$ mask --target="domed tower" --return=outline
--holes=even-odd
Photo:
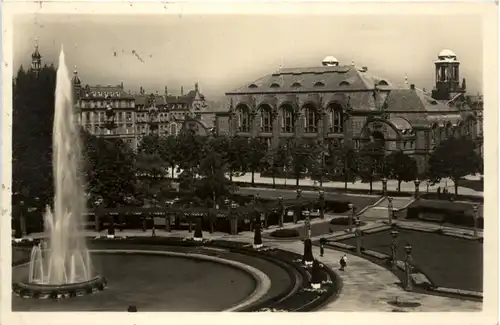
[[[339,61],[334,57],[332,56],[328,56],[324,58],[321,65],[330,67],[333,66],[337,66],[339,65]]]
[[[81,94],[81,81],[78,75],[78,73],[75,65],[74,69],[72,81],[74,92],[74,99],[75,101],[79,99]]]
[[[38,73],[40,71],[41,67],[41,61],[42,57],[39,51],[39,49],[38,40],[36,40],[34,50],[32,54],[32,59],[31,68],[34,72]]]
[[[432,92],[432,97],[437,100],[449,100],[458,94],[465,92],[465,81],[460,88],[460,76],[459,69],[460,63],[457,59],[456,55],[452,50],[444,49],[439,53],[438,58],[435,62],[436,82],[435,87]]]

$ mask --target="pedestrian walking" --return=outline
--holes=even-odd
[[[155,229],[155,225],[153,223],[152,230],[152,237],[155,237],[156,235]]]
[[[323,257],[324,255],[324,243],[322,240],[320,243],[320,256]]]
[[[340,267],[341,265],[340,270],[343,271],[344,271],[347,265],[347,256],[345,254],[341,257],[340,262]]]

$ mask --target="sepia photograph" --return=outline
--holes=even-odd
[[[10,77],[4,80],[4,117],[8,116],[11,151],[2,150],[4,162],[9,160],[9,229],[1,229],[11,246],[2,246],[4,264],[8,264],[10,279],[2,273],[3,292],[10,291],[2,312],[130,312],[389,312],[482,312],[487,258],[497,262],[497,247],[484,250],[486,226],[496,242],[497,207],[486,209],[485,198],[488,187],[496,193],[496,174],[487,174],[485,166],[487,156],[496,173],[497,134],[487,139],[485,131],[487,120],[496,119],[485,107],[495,110],[496,94],[487,95],[485,19],[480,13],[463,11],[459,14],[391,13],[336,15],[334,11],[311,15],[270,13],[172,13],[122,14],[77,12],[63,14],[47,10],[10,15]]]

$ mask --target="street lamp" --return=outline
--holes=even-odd
[[[296,198],[299,199],[301,198],[302,191],[299,187],[296,191],[297,195]]]
[[[417,179],[414,181],[415,187],[415,199],[419,199],[420,198],[419,191],[419,186],[421,182],[419,179]]]
[[[397,262],[398,256],[397,258],[398,248],[398,238],[399,232],[395,230],[391,230],[390,233],[390,234],[392,238],[391,249],[392,267],[394,270],[397,269]]]
[[[237,204],[233,202],[230,207],[230,224],[232,224],[231,230],[231,234],[233,235],[237,235],[237,220],[236,215],[234,211],[237,208]]]
[[[478,236],[477,227],[478,229],[478,209],[479,209],[478,205],[474,205],[473,208],[473,219],[474,223],[473,236],[476,237]]]
[[[310,211],[306,211],[308,210],[304,211],[305,217],[305,221],[304,221],[306,233],[306,239],[310,239],[311,237],[311,230],[310,215]]]
[[[388,215],[389,225],[392,225],[393,209],[393,198],[389,197],[388,198]]]
[[[283,198],[282,196],[278,196],[279,214],[279,227],[282,228],[284,223],[284,216],[285,210],[284,212]]]
[[[324,219],[324,206],[325,204],[324,191],[325,190],[321,189],[319,191],[319,204],[320,218],[323,219]]]
[[[349,228],[348,228],[351,233],[352,229],[352,225],[354,217],[354,206],[351,202],[350,204],[349,202],[348,207],[350,211],[348,218],[348,224]]]
[[[405,262],[405,267],[406,279],[405,290],[408,291],[412,291],[412,281],[411,276],[412,268],[411,264],[412,262],[412,258],[411,254],[412,250],[412,245],[408,244],[404,247],[406,255]]]
[[[356,227],[355,231],[356,243],[356,250],[357,254],[361,254],[361,244],[362,232],[360,228],[361,223],[360,222],[359,220],[356,220]]]
[[[387,177],[386,179],[385,177],[381,179],[382,183],[382,188],[383,196],[386,196],[387,194]]]

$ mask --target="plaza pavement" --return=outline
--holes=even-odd
[[[401,311],[416,312],[481,311],[483,303],[473,301],[429,295],[405,291],[398,285],[399,279],[390,271],[368,260],[352,254],[346,253],[329,248],[325,249],[324,256],[320,257],[319,248],[314,246],[313,253],[317,259],[338,273],[343,283],[339,296],[333,301],[324,306],[320,311],[362,311],[366,312]],[[299,240],[292,241],[288,240],[274,240],[266,238],[262,238],[265,245],[291,251],[299,254],[303,254],[303,243]],[[203,231],[203,238],[208,239],[223,239],[242,242],[253,243],[253,232],[246,231],[235,236],[218,232],[211,234]],[[181,231],[167,232],[163,230],[156,230],[156,236],[169,237],[192,237],[195,232]],[[116,236],[151,236],[151,230],[146,231],[138,230],[125,230],[121,232],[116,230]],[[395,307],[388,303],[397,300],[403,302],[419,303],[420,306],[411,308]],[[340,271],[338,262],[345,253],[348,259],[348,265],[345,271]],[[85,231],[86,236],[106,236],[106,232]],[[362,229],[367,229],[384,225],[379,222],[368,222]],[[305,223],[301,221],[297,224],[289,223],[284,225],[284,228],[292,228],[303,227]],[[313,219],[311,223],[327,223],[331,216],[324,219]],[[427,227],[423,222],[405,222],[406,225],[417,225],[421,227]],[[345,234],[347,231],[339,231],[326,236],[329,237]],[[271,232],[279,227],[274,226],[262,231],[264,233]],[[40,237],[39,233],[28,236],[33,238]],[[325,236],[318,236],[310,239],[315,240]],[[461,232],[469,230],[460,229]]]

